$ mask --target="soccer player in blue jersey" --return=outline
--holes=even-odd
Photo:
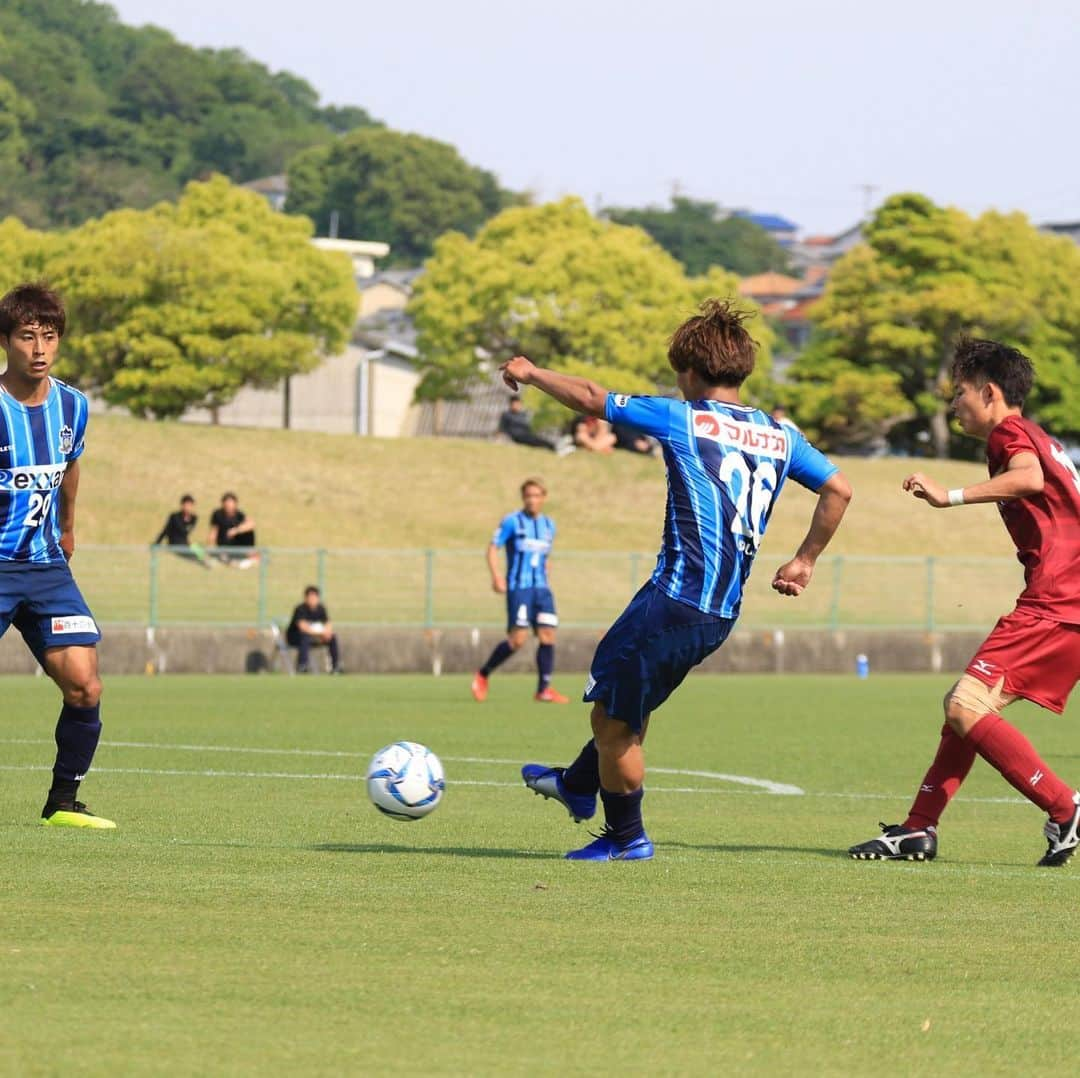
[[[479,703],[487,699],[488,679],[493,670],[524,645],[530,626],[538,638],[537,656],[538,684],[534,699],[539,702],[565,704],[570,701],[550,684],[554,669],[555,641],[558,618],[547,574],[547,563],[556,532],[555,523],[541,511],[548,492],[540,479],[529,478],[521,485],[522,509],[504,517],[497,528],[487,549],[487,560],[494,592],[507,596],[507,637],[495,648],[485,664],[474,675],[471,686],[472,695]],[[505,577],[499,569],[499,549],[506,547],[507,569]]]
[[[60,297],[42,285],[24,283],[0,298],[0,346],[6,354],[7,368],[0,376],[0,636],[14,624],[41,665],[62,691],[63,705],[55,731],[57,749],[52,782],[41,816],[43,825],[111,829],[115,823],[93,815],[76,797],[80,783],[89,770],[100,735],[99,701],[101,692],[96,649],[100,631],[67,566],[75,548],[75,506],[88,412],[84,395],[50,376],[67,321]]]
[[[753,369],[756,346],[743,324],[745,314],[714,299],[675,331],[667,353],[684,400],[610,393],[592,381],[535,367],[526,357],[517,356],[501,367],[508,386],[533,385],[572,409],[632,427],[660,441],[667,469],[668,495],[663,541],[654,573],[600,642],[592,663],[583,700],[592,703],[592,737],[567,769],[527,763],[521,773],[528,788],[562,803],[576,822],[593,817],[599,792],[606,824],[594,841],[565,855],[574,861],[645,860],[655,852],[644,828],[641,809],[645,771],[643,743],[651,716],[691,670],[725,641],[739,614],[744,587],[776,499],[788,477],[819,494],[808,531],[795,556],[777,570],[771,586],[783,596],[798,596],[810,582],[816,561],[838,527],[852,495],[848,481],[799,432],[740,402],[738,389]]]

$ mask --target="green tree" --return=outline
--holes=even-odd
[[[319,251],[310,244],[310,222],[274,213],[261,197],[234,187],[221,177],[189,184],[178,203],[162,203],[147,211],[121,210],[84,224],[56,245],[46,261],[47,273],[68,299],[72,331],[65,345],[61,369],[80,387],[99,391],[108,403],[125,406],[137,415],[176,416],[191,407],[216,408],[228,402],[244,386],[270,387],[292,374],[310,370],[344,345],[356,313],[357,295],[348,258]],[[0,227],[0,253],[6,235],[12,244],[25,239],[9,224]]]
[[[716,203],[674,196],[670,209],[652,207],[643,209],[612,208],[605,210],[605,216],[618,223],[640,227],[681,263],[690,275],[699,275],[714,266],[720,266],[742,276],[773,270],[787,271],[788,256],[777,242],[760,226],[745,218],[733,216],[722,218]]]
[[[816,336],[792,369],[792,378],[806,390],[848,371],[893,372],[918,428],[928,431],[936,455],[948,455],[951,441],[948,417],[949,371],[956,342],[963,332],[994,338],[1026,351],[1036,363],[1037,379],[1030,406],[1062,435],[1080,431],[1080,252],[1069,240],[1040,234],[1021,214],[987,213],[975,220],[957,209],[939,207],[921,195],[907,194],[888,198],[864,229],[866,243],[855,248],[836,265],[822,301],[813,308]]]
[[[194,49],[160,28],[123,26],[110,6],[88,0],[4,0],[0,5],[0,77],[15,93],[0,88],[0,216],[13,213],[40,227],[66,227],[122,206],[148,207],[162,197],[177,197],[185,181],[217,171],[241,181],[284,170],[286,161],[300,150],[332,141],[340,132],[375,122],[360,107],[320,107],[316,91],[302,79],[285,72],[273,73],[238,50]],[[43,78],[42,64],[56,70]],[[9,166],[14,153],[19,167]]]
[[[542,365],[593,378],[623,392],[653,392],[674,387],[674,375],[666,361],[666,341],[678,324],[709,296],[737,296],[737,278],[718,269],[693,279],[641,230],[594,218],[578,199],[569,198],[557,203],[508,209],[489,221],[472,240],[457,232],[440,237],[409,305],[416,322],[423,377],[418,396],[428,399],[461,395],[497,361],[521,352]],[[760,318],[751,327],[763,345],[757,369],[747,388],[751,396],[768,395],[771,333]]]
[[[501,191],[493,175],[464,161],[453,146],[414,134],[406,134],[379,127],[362,127],[331,143],[300,153],[290,161],[287,210],[312,217],[320,234],[328,233],[332,214],[337,213],[338,235],[349,238],[385,241],[391,245],[391,260],[397,264],[416,264],[430,255],[437,237],[452,229],[470,234],[507,203],[508,195]]]

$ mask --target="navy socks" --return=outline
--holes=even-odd
[[[538,682],[537,691],[542,692],[550,684],[554,667],[554,644],[540,644],[537,649],[536,656],[536,661],[538,673]]]
[[[58,750],[53,770],[53,783],[49,795],[49,801],[73,801],[79,784],[90,768],[101,733],[100,704],[86,709],[64,704],[56,726],[55,737]]]
[[[563,773],[563,784],[569,793],[579,795],[596,795],[600,785],[598,753],[594,742],[591,738],[583,747],[575,761]]]
[[[513,654],[513,650],[507,641],[503,640],[497,645],[484,665],[480,668],[479,672],[483,677],[488,677],[494,669],[500,665]]]
[[[628,794],[614,793],[601,788],[600,795],[604,807],[607,833],[618,845],[624,846],[644,835],[641,807],[644,791],[643,787]]]

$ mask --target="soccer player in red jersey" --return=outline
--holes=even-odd
[[[882,836],[849,848],[853,859],[931,860],[936,855],[938,820],[979,755],[999,771],[1011,785],[1050,816],[1044,830],[1049,846],[1039,866],[1062,866],[1080,845],[1080,796],[1045,764],[1026,737],[999,714],[1006,705],[1021,697],[1060,714],[1080,674],[1080,476],[1060,444],[1020,413],[1033,381],[1032,363],[1019,351],[993,341],[965,338],[957,346],[952,371],[955,394],[952,406],[963,432],[986,441],[990,480],[961,489],[946,490],[922,472],[907,476],[902,487],[938,510],[970,503],[996,502],[1025,570],[1025,585],[1013,612],[1001,618],[945,698],[945,719],[938,751],[903,825],[883,826]]]

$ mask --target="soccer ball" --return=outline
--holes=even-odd
[[[445,782],[443,767],[437,756],[422,744],[408,741],[399,741],[380,750],[371,761],[367,773],[367,788],[370,799],[378,810],[394,819],[406,821],[418,819],[431,813],[438,805],[443,797]]]

